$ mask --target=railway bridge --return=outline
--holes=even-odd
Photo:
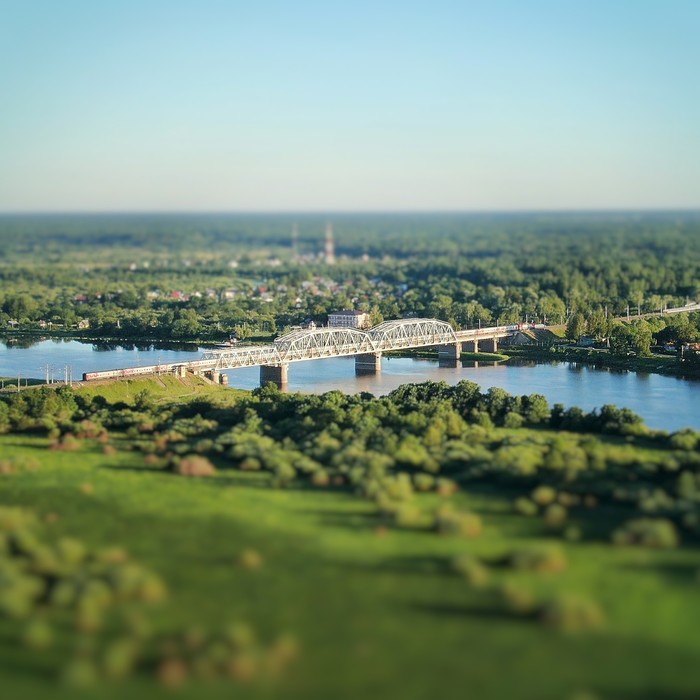
[[[434,319],[412,318],[384,322],[368,330],[330,327],[296,330],[277,338],[271,344],[257,345],[237,345],[230,348],[206,350],[200,360],[185,362],[84,373],[83,380],[92,380],[174,372],[184,376],[187,371],[199,374],[206,374],[216,381],[221,380],[223,370],[259,366],[261,384],[272,382],[282,385],[287,384],[289,363],[332,357],[355,356],[356,373],[376,373],[380,371],[382,353],[407,349],[437,346],[440,360],[456,361],[464,348],[478,352],[480,343],[490,352],[497,350],[499,340],[522,329],[522,325],[497,326],[455,331],[450,324]]]

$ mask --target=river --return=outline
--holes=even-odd
[[[440,367],[437,361],[408,358],[382,358],[382,373],[375,375],[355,376],[353,357],[298,362],[290,365],[288,391],[319,393],[336,389],[349,393],[369,392],[375,395],[383,395],[408,382],[444,381],[451,385],[465,379],[475,382],[485,390],[492,386],[502,388],[512,394],[541,393],[552,403],[561,403],[568,407],[576,405],[587,411],[608,403],[629,408],[643,417],[650,427],[672,431],[685,427],[700,429],[700,382],[659,375],[603,370],[567,362],[543,363],[515,361],[499,364],[461,363],[456,367]],[[0,343],[0,377],[46,377],[46,366],[55,379],[63,379],[67,366],[76,380],[86,371],[195,360],[203,350],[192,345],[134,346],[100,345],[62,340],[44,340],[27,347]],[[228,370],[230,387],[252,389],[259,385],[259,368]]]

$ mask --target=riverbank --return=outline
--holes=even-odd
[[[545,362],[557,361],[572,362],[590,365],[596,368],[602,368],[641,373],[651,373],[677,377],[685,379],[700,379],[700,368],[680,363],[675,356],[661,355],[653,355],[649,357],[617,357],[604,350],[559,345],[550,347],[528,346],[523,346],[516,348],[508,348],[508,358],[529,359]]]
[[[151,337],[112,336],[99,334],[89,331],[9,331],[0,331],[0,341],[21,347],[25,347],[46,340],[57,340],[124,345],[170,345],[174,344],[183,345],[196,345],[202,347],[215,347],[227,342],[229,337],[227,333],[221,333],[221,337],[179,337],[175,338]],[[275,334],[264,334],[246,338],[244,343],[270,343],[274,338]]]

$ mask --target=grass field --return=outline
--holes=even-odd
[[[56,521],[46,527],[50,537],[75,536],[91,546],[119,545],[164,578],[171,596],[152,613],[155,630],[176,630],[199,625],[209,629],[228,621],[246,621],[265,639],[286,632],[298,641],[301,655],[276,684],[241,684],[232,691],[230,682],[185,683],[175,696],[196,698],[278,696],[297,698],[540,698],[666,698],[673,700],[698,697],[700,690],[700,635],[696,634],[700,610],[700,552],[690,548],[667,551],[612,548],[598,533],[607,533],[604,511],[596,510],[596,521],[580,521],[586,535],[582,543],[563,543],[569,566],[559,573],[515,572],[497,563],[514,548],[553,541],[541,522],[513,514],[508,495],[483,488],[452,497],[484,517],[484,535],[469,541],[418,531],[378,528],[373,505],[343,490],[300,488],[272,489],[265,474],[222,470],[210,479],[187,479],[143,467],[143,457],[122,449],[107,457],[99,444],[87,440],[78,452],[48,451],[46,438],[12,435],[0,437],[1,456],[32,457],[40,463],[38,469],[0,476],[0,504],[26,506]],[[504,613],[492,589],[472,587],[449,569],[452,556],[469,551],[491,563],[492,583],[505,581],[529,588],[540,599],[562,591],[594,598],[607,618],[603,629],[572,634],[552,630],[532,618]],[[47,651],[35,652],[14,643],[21,622],[0,621],[0,673],[4,697],[75,697],[75,689],[54,685],[61,657],[76,635],[71,629],[58,627],[55,644]],[[149,676],[140,676],[94,689],[100,697],[152,698],[158,687]],[[259,567],[241,566],[239,558],[244,550],[253,550],[262,559]],[[115,398],[128,387],[121,383],[110,386]],[[426,502],[439,496],[419,495]]]

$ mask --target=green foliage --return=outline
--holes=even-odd
[[[482,588],[489,583],[490,576],[488,568],[477,558],[470,554],[466,553],[455,556],[452,560],[451,565],[452,570],[467,581],[468,584],[476,588]]]
[[[543,624],[566,633],[576,633],[600,629],[605,621],[604,613],[596,602],[579,596],[571,595],[558,595],[543,606],[540,614],[540,618]]]
[[[563,571],[567,568],[568,564],[567,559],[564,553],[561,549],[554,547],[524,547],[510,552],[506,560],[509,566],[517,570],[530,571],[540,573],[555,573]]]
[[[627,521],[624,525],[612,532],[612,540],[614,544],[627,546],[632,545],[661,549],[669,549],[677,547],[679,543],[679,538],[677,530],[673,523],[666,519],[639,518]]]
[[[612,354],[623,357],[632,354],[638,355],[642,357],[646,357],[650,355],[650,349],[652,341],[652,329],[649,323],[643,321],[636,321],[630,324],[619,324],[614,327],[610,339],[610,349]]]
[[[566,338],[577,343],[586,332],[587,328],[587,324],[584,315],[578,311],[577,313],[573,314],[569,320],[566,327]]]
[[[478,537],[481,533],[483,528],[483,524],[479,515],[471,512],[457,510],[452,504],[446,503],[438,508],[435,514],[435,528],[438,533],[444,535],[454,535],[469,538],[473,538]]]

